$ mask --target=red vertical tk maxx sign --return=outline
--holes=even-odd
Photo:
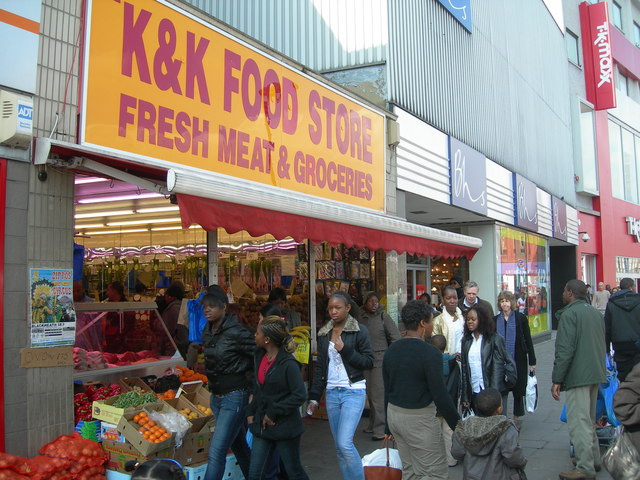
[[[585,1],[579,5],[584,61],[584,68],[587,100],[595,105],[595,110],[603,110],[616,107],[616,98],[613,74],[613,61],[611,47],[610,27],[606,1],[594,4],[589,4]]]

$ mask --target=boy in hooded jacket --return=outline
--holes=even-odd
[[[502,398],[500,392],[493,388],[487,388],[476,395],[476,408],[478,415],[459,423],[454,433],[451,451],[454,458],[463,462],[463,478],[470,480],[481,480],[519,479],[519,470],[523,469],[527,461],[518,442],[518,432],[512,420],[502,415]]]

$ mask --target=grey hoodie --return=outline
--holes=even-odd
[[[467,480],[482,480],[519,479],[518,469],[523,469],[527,461],[518,442],[518,433],[512,420],[502,415],[497,415],[490,417],[483,417],[475,416],[459,423],[454,432],[451,453],[458,460],[463,461],[463,478]]]

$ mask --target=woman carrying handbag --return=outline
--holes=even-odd
[[[490,387],[494,388],[500,392],[504,403],[507,393],[515,384],[517,379],[514,364],[506,350],[504,339],[496,333],[492,315],[483,306],[474,306],[466,312],[465,333],[462,343],[461,361],[462,381],[461,403],[464,408],[472,408],[475,412],[475,396],[481,391]]]

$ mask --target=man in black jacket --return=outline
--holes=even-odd
[[[605,310],[606,346],[608,353],[613,345],[614,357],[618,371],[618,378],[623,382],[626,376],[640,360],[640,295],[634,292],[635,281],[630,278],[623,278],[620,282],[620,291],[611,296]]]
[[[466,281],[463,288],[464,292],[464,296],[459,301],[459,307],[464,317],[466,317],[466,312],[472,307],[477,304],[487,311],[493,318],[494,314],[494,311],[491,303],[478,297],[479,287],[475,281]]]

